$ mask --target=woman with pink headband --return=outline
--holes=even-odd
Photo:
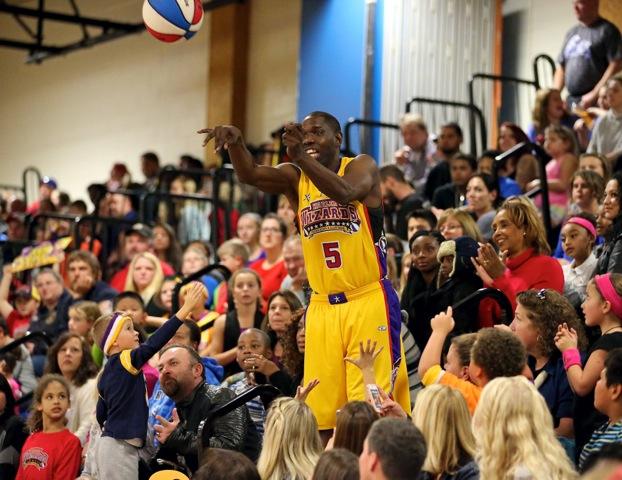
[[[564,253],[572,259],[571,263],[563,266],[564,282],[564,293],[574,306],[579,306],[585,298],[587,284],[592,277],[597,263],[596,257],[592,251],[597,235],[594,222],[588,214],[581,213],[572,217],[565,222],[561,230],[561,243]]]
[[[585,317],[585,325],[592,327],[600,327],[602,334],[593,344],[587,353],[587,359],[582,363],[582,356],[577,347],[577,332],[565,324],[561,325],[555,338],[555,344],[561,352],[570,385],[575,393],[575,400],[573,413],[577,451],[578,455],[589,440],[594,430],[608,420],[605,416],[596,411],[594,404],[594,389],[603,369],[604,362],[610,350],[622,347],[622,275],[618,274],[597,275],[587,284],[586,299],[581,306]]]

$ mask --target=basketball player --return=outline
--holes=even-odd
[[[386,277],[386,241],[383,230],[383,213],[378,168],[374,159],[366,154],[353,158],[340,158],[342,134],[338,120],[326,112],[312,112],[301,123],[286,124],[283,139],[290,162],[273,167],[256,165],[239,130],[231,126],[219,126],[198,131],[207,134],[204,144],[215,138],[215,151],[227,149],[239,180],[270,194],[285,194],[297,213],[309,283],[313,291],[306,314],[305,383],[317,377],[321,381],[307,400],[317,419],[320,430],[334,429],[336,411],[349,401],[364,399],[365,390],[360,369],[345,361],[343,357],[358,357],[359,343],[370,339],[385,347],[374,363],[377,382],[387,393],[393,390],[395,399],[410,412],[407,374],[401,353],[399,300]]]

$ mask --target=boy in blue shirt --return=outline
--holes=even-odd
[[[203,301],[203,286],[197,283],[187,293],[184,305],[143,344],[139,345],[138,334],[134,329],[132,319],[121,312],[116,312],[102,316],[95,323],[93,329],[93,340],[101,348],[108,359],[98,383],[99,396],[96,411],[96,417],[103,434],[97,443],[95,460],[98,478],[126,480],[138,480],[139,458],[149,458],[154,443],[148,440],[148,409],[145,379],[141,370],[144,364],[163,347],[175,334],[182,323],[198,302]]]

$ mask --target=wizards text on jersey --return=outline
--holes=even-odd
[[[350,204],[346,205],[341,205],[330,199],[323,199],[311,202],[309,206],[302,208],[300,215],[303,235],[309,239],[320,233],[337,231],[348,234],[356,233],[360,230],[361,222],[355,206]]]

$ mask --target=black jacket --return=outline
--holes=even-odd
[[[198,438],[197,434],[200,422],[205,419],[208,413],[226,403],[236,396],[234,392],[226,388],[209,385],[203,381],[195,389],[187,398],[176,404],[180,422],[160,450],[158,456],[163,458],[175,453],[184,457],[187,466],[194,473],[198,468]],[[214,421],[213,426],[213,434],[209,439],[209,445],[203,445],[204,448],[220,448],[240,451],[255,462],[259,455],[261,444],[261,439],[251,419],[247,407],[243,406]]]
[[[598,274],[600,275],[608,273],[622,273],[622,235],[618,235],[612,242],[603,246],[601,255],[599,256],[596,268],[594,274]]]

